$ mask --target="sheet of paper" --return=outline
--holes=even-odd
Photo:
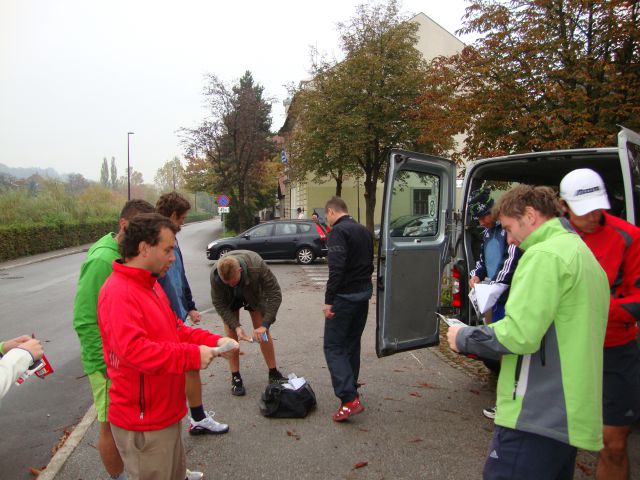
[[[455,318],[450,318],[436,312],[436,315],[450,327],[453,326],[464,326],[464,327],[468,326],[461,321]]]
[[[297,377],[295,378],[290,378],[288,383],[290,383],[296,390],[302,387],[306,382],[306,380],[302,377]]]
[[[475,293],[475,299],[477,303],[477,310],[482,314],[483,314],[493,307],[502,294],[508,287],[508,285],[500,283],[494,283],[490,284],[478,283],[473,290]]]

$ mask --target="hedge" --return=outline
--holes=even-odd
[[[118,226],[117,218],[99,219],[82,222],[76,221],[52,224],[40,223],[34,224],[0,225],[0,261],[8,260],[50,251],[94,242],[108,232],[117,230]]]
[[[107,233],[118,230],[118,222],[116,218],[102,219],[90,220],[82,222],[74,221],[53,224],[49,223],[16,224],[12,225],[0,225],[0,261],[4,261],[27,256],[94,242]],[[187,222],[207,220],[213,218],[210,213],[189,213]]]

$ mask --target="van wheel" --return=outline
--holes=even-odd
[[[311,264],[315,260],[315,255],[312,249],[308,247],[301,247],[296,253],[296,259],[297,263],[305,265]]]

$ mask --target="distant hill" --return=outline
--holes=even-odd
[[[58,179],[63,179],[64,177],[58,173],[54,168],[48,168],[44,169],[35,167],[10,167],[1,163],[0,164],[0,173],[8,174],[18,179],[25,179],[35,174],[37,174],[43,177],[46,177]]]

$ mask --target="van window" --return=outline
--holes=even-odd
[[[438,230],[437,214],[439,210],[440,192],[440,179],[437,175],[406,170],[398,173],[395,178],[392,193],[391,209],[389,223],[389,232],[391,237],[419,237],[436,235]]]
[[[636,225],[640,225],[640,146],[634,143],[627,142],[627,153],[629,160],[629,171],[630,171],[634,209],[636,214],[636,220],[635,218]]]

